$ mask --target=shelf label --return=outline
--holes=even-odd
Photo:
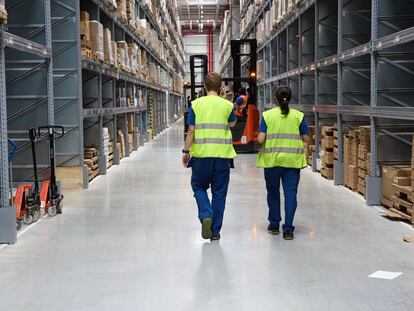
[[[400,41],[400,36],[398,35],[396,36],[395,37],[393,41],[395,43],[401,42]]]
[[[28,43],[27,46],[28,49],[32,49],[32,44],[30,43]]]
[[[8,44],[13,45],[14,43],[14,42],[13,38],[10,38],[10,36],[7,40]]]

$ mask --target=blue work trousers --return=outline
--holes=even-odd
[[[191,183],[198,208],[198,215],[201,222],[206,218],[212,218],[212,232],[214,236],[220,233],[222,226],[230,175],[231,160],[218,158],[194,158],[191,160],[192,174]],[[207,191],[211,185],[212,198],[211,203],[208,196]]]
[[[297,191],[300,179],[300,169],[287,168],[281,167],[274,167],[272,168],[265,168],[265,177],[267,192],[267,201],[269,209],[269,214],[268,219],[271,227],[275,228],[279,228],[279,224],[281,220],[280,199],[280,179],[282,182],[285,200],[285,223],[283,226],[283,230],[289,229],[294,230],[293,222],[297,206]]]

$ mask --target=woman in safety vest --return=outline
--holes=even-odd
[[[287,86],[280,86],[276,91],[275,96],[277,107],[264,112],[260,124],[259,134],[257,138],[258,143],[263,144],[262,148],[257,159],[257,166],[264,168],[267,193],[267,201],[269,209],[269,221],[268,232],[273,235],[279,234],[279,227],[281,219],[280,206],[280,181],[282,181],[285,199],[285,223],[283,226],[283,238],[286,240],[293,240],[294,236],[293,232],[295,228],[293,224],[294,217],[297,206],[297,193],[300,177],[300,170],[308,165],[304,153],[304,146],[303,142],[309,140],[309,130],[302,112],[288,107],[292,96],[292,90]]]

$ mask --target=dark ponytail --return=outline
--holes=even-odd
[[[283,115],[288,115],[289,113],[289,102],[291,101],[292,93],[290,87],[286,86],[279,86],[276,91],[275,94],[276,99],[277,103],[280,107]]]

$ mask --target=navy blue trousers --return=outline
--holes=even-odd
[[[283,225],[283,229],[287,229],[294,230],[293,222],[297,206],[297,191],[300,179],[300,169],[287,168],[281,167],[275,167],[271,168],[265,168],[265,177],[267,192],[267,201],[269,209],[269,214],[268,218],[270,226],[274,228],[279,228],[279,224],[282,220],[281,216],[280,201],[280,180],[282,182],[285,200],[285,224]]]
[[[194,158],[191,160],[192,174],[191,183],[198,208],[198,216],[201,222],[206,218],[212,218],[212,230],[213,234],[218,234],[222,227],[224,213],[230,176],[231,160],[218,158]],[[211,186],[212,200],[210,201],[207,191]]]

